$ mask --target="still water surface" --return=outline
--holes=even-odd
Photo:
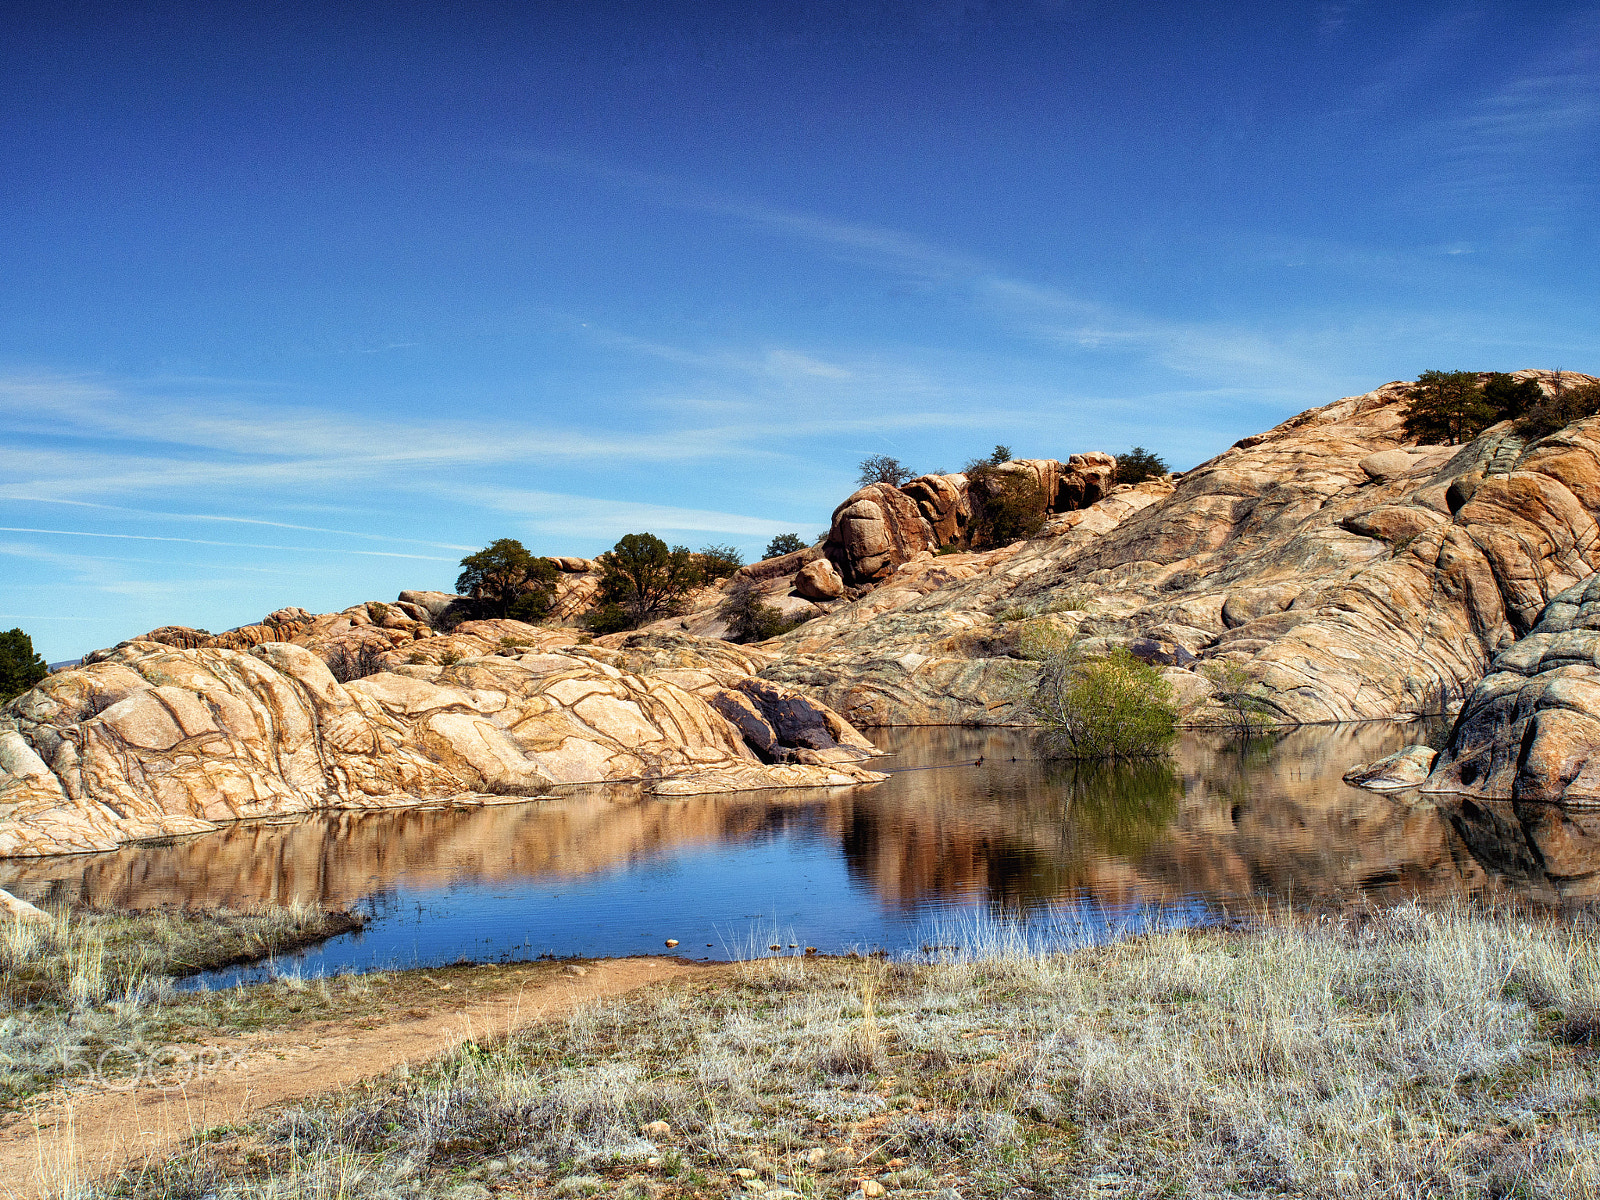
[[[305,901],[328,907],[358,906],[373,917],[364,932],[335,939],[275,968],[315,973],[456,961],[658,953],[674,937],[680,953],[716,958],[796,948],[908,950],[943,937],[966,916],[1004,911],[1078,941],[1151,926],[1220,920],[1270,900],[1317,906],[1463,894],[1510,894],[1557,906],[1582,902],[1600,888],[1600,829],[1562,816],[1546,824],[1495,806],[1362,792],[1342,784],[1342,772],[1413,741],[1417,728],[1380,724],[1302,728],[1243,748],[1220,736],[1186,734],[1168,766],[1076,767],[1039,761],[1025,731],[951,729],[875,730],[893,778],[873,787],[654,799],[625,787],[597,788],[550,800],[488,806],[324,813],[239,825],[178,843],[82,857],[0,861],[0,886],[33,900],[127,907]]]

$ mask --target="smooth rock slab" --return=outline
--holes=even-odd
[[[1426,745],[1412,745],[1372,762],[1355,767],[1343,775],[1344,783],[1374,791],[1397,791],[1417,788],[1427,779],[1437,752]]]

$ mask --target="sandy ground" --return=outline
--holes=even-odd
[[[497,1037],[589,1002],[667,980],[725,969],[726,964],[697,964],[665,957],[604,960],[575,969],[553,969],[538,980],[519,979],[500,991],[459,1004],[442,997],[425,1011],[412,1007],[285,1030],[266,1031],[215,1042],[208,1048],[221,1065],[182,1082],[135,1087],[61,1090],[48,1093],[0,1128],[0,1197],[32,1200],[58,1194],[74,1183],[106,1175],[141,1158],[170,1152],[184,1139],[210,1128],[237,1123],[259,1110],[327,1092],[407,1063],[430,1060],[466,1040]]]

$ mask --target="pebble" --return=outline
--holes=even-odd
[[[863,1196],[870,1198],[883,1197],[887,1190],[884,1185],[871,1178],[860,1182],[860,1191]]]
[[[588,968],[574,964],[567,964],[564,968],[564,973],[569,975],[578,976],[585,976],[588,972]]]
[[[665,946],[668,948],[673,948],[679,945],[679,940],[670,938],[665,940]]]
[[[750,1180],[756,1178],[758,1172],[753,1169],[746,1167],[736,1168],[731,1174],[743,1180]]]
[[[656,1120],[643,1125],[641,1131],[646,1137],[662,1137],[670,1135],[672,1131],[670,1124],[662,1120]]]
[[[804,1159],[808,1166],[815,1168],[821,1166],[826,1160],[828,1156],[828,1151],[820,1146],[809,1150],[805,1154]]]

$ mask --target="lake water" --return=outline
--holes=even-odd
[[[1168,766],[1079,767],[1039,761],[1025,731],[944,728],[875,730],[891,779],[877,786],[655,799],[623,786],[584,789],[550,800],[472,807],[435,806],[378,812],[331,812],[242,824],[173,844],[68,858],[0,861],[0,886],[32,900],[117,907],[305,901],[328,907],[359,907],[372,917],[366,928],[275,966],[314,973],[455,961],[658,953],[677,938],[677,953],[715,958],[817,949],[901,952],[952,937],[951,926],[986,915],[1023,916],[1037,931],[1072,941],[1105,938],[1132,929],[1223,920],[1271,901],[1322,907],[1470,894],[1513,895],[1556,906],[1583,904],[1600,888],[1600,818],[1363,792],[1341,783],[1343,771],[1409,743],[1417,727],[1371,724],[1301,728],[1242,748],[1222,736],[1185,734]],[[260,967],[211,981],[255,977]]]

